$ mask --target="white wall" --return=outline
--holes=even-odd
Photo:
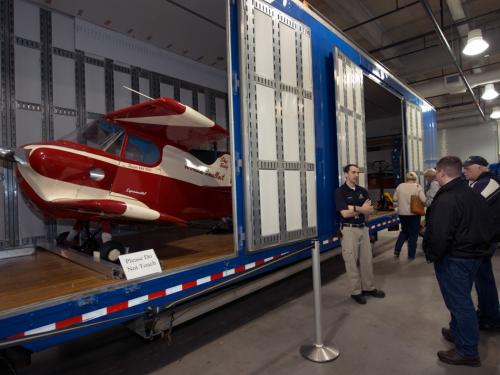
[[[440,158],[447,155],[454,155],[459,157],[463,160],[472,155],[480,155],[487,159],[489,163],[498,162],[498,125],[495,121],[471,126],[467,126],[455,128],[450,128],[438,130],[438,154]]]

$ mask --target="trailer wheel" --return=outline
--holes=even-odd
[[[104,243],[103,242],[101,249],[101,257],[106,260],[113,262],[117,262],[118,260],[119,255],[121,255],[125,253],[125,249],[123,245],[120,243],[116,241],[109,241]]]

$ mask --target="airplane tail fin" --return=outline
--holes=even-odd
[[[215,177],[220,181],[220,186],[231,186],[231,178],[232,174],[231,169],[231,160],[229,154],[223,154],[212,164],[209,166],[210,174]]]

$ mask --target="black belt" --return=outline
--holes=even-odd
[[[366,225],[363,223],[357,224],[351,223],[342,223],[341,226],[343,227],[347,227],[364,228]]]

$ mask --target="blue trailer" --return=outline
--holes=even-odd
[[[0,334],[3,350],[22,349],[27,352],[36,352],[116,324],[126,323],[145,337],[154,337],[182,321],[176,319],[175,310],[184,304],[200,305],[199,314],[304,268],[308,265],[312,240],[318,238],[324,258],[338,253],[338,222],[333,196],[342,179],[341,166],[353,162],[361,166],[361,184],[366,184],[367,172],[363,79],[369,77],[401,100],[404,147],[402,160],[405,170],[414,170],[422,180],[424,168],[434,166],[436,159],[436,135],[435,110],[406,85],[350,41],[337,29],[304,3],[297,1],[227,0],[228,87],[231,142],[233,169],[234,250],[231,254],[180,268],[168,268],[159,274],[134,280],[116,280],[34,303],[22,304],[0,311]],[[381,212],[369,220],[370,232],[374,234],[398,223],[395,212]],[[27,270],[17,266],[9,269],[9,278],[16,280]],[[230,297],[223,293],[231,287],[239,289]],[[10,260],[0,260],[0,267],[8,268]],[[32,267],[38,269],[35,255]]]

